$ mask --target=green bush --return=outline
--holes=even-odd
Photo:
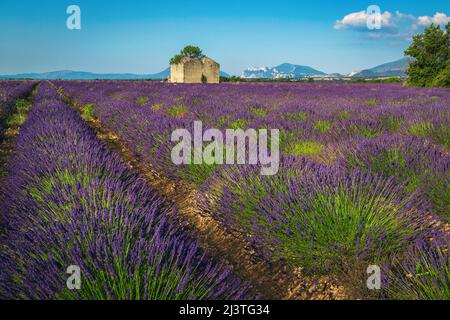
[[[432,86],[439,87],[445,87],[450,88],[450,63],[449,63],[446,68],[441,71],[436,77],[433,81]]]
[[[408,84],[415,86],[447,86],[450,81],[449,75],[450,49],[450,21],[446,27],[446,31],[441,29],[439,25],[432,24],[424,30],[423,34],[414,35],[412,44],[405,50],[405,54],[415,58],[410,64],[406,72],[408,76]]]
[[[136,99],[136,103],[140,106],[143,106],[148,102],[149,98],[145,96],[141,96],[143,97],[139,97]]]
[[[82,112],[82,117],[87,120],[91,120],[94,118],[95,114],[95,108],[93,104],[87,104],[83,107]]]

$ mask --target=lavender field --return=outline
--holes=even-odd
[[[138,81],[55,81],[39,83],[36,92],[31,93],[35,83],[24,82],[13,90],[10,82],[0,82],[0,96],[17,101],[27,93],[31,102],[8,162],[0,205],[0,299],[253,299],[262,298],[301,299],[311,286],[314,292],[307,298],[376,299],[450,299],[450,89],[404,87],[399,84],[250,83],[208,85],[191,85]],[[279,129],[281,159],[278,174],[262,177],[259,165],[193,164],[175,165],[171,159],[171,133],[182,127],[192,133],[194,121],[202,121],[204,129]],[[83,290],[71,291],[66,288],[66,268],[70,265],[79,265],[83,275]],[[380,289],[372,290],[367,286],[367,267],[376,265],[380,268],[382,281]],[[283,270],[271,279],[267,273],[274,270]],[[205,220],[217,227],[207,229]],[[227,245],[228,238],[240,246]]]
[[[0,138],[3,136],[5,127],[12,125],[5,122],[9,119],[10,122],[15,120],[10,118],[15,106],[20,99],[24,98],[31,90],[34,87],[35,83],[26,81],[4,81],[0,83]]]

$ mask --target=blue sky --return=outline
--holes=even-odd
[[[362,0],[351,1],[347,0],[293,1],[282,0],[270,1],[237,0],[215,1],[94,0],[43,0],[37,1],[19,0],[0,0],[0,74],[10,74],[26,72],[40,72],[66,69],[104,73],[109,72],[156,73],[167,67],[169,58],[187,44],[199,45],[209,56],[220,62],[223,70],[232,74],[239,74],[245,68],[251,66],[274,66],[284,62],[307,65],[329,73],[334,72],[347,73],[400,58],[408,45],[409,37],[433,21],[447,21],[450,10],[450,1]],[[361,26],[361,12],[373,3],[381,8],[386,27],[374,33]],[[81,30],[70,30],[66,29],[67,7],[74,4],[81,8]]]

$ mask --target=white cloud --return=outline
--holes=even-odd
[[[344,16],[342,20],[337,20],[334,26],[335,29],[343,29],[350,28],[348,29],[369,30],[367,27],[367,22],[371,15],[365,11],[360,11],[358,12],[354,12]],[[390,29],[395,26],[393,20],[393,15],[389,11],[385,11],[385,12],[381,14],[381,22],[382,28],[386,27]]]
[[[436,12],[434,16],[430,17],[431,16],[419,16],[417,19],[417,24],[421,26],[427,26],[433,23],[437,25],[442,25],[440,26],[446,25],[449,21],[450,23],[450,17],[448,16],[444,13]]]
[[[334,25],[334,28],[339,30],[344,29],[353,30],[367,33],[367,36],[372,39],[393,38],[409,40],[414,34],[421,32],[424,28],[432,23],[439,25],[444,26],[450,21],[450,17],[443,13],[437,12],[432,16],[421,16],[417,17],[411,14],[404,13],[397,11],[393,14],[387,11],[381,14],[381,30],[370,30],[367,26],[367,21],[371,16],[365,11],[360,11],[347,14],[341,20],[337,20]]]

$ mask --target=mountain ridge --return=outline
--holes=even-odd
[[[259,78],[264,79],[268,79],[289,78],[293,79],[298,78],[316,77],[349,78],[371,78],[394,77],[405,77],[408,66],[413,59],[409,57],[403,57],[403,58],[359,71],[355,71],[347,75],[343,75],[338,73],[326,73],[308,66],[284,63],[274,67],[250,67],[244,70],[241,75],[242,78],[253,79]]]
[[[409,57],[402,57],[404,58],[359,71],[355,71],[347,75],[343,75],[338,73],[326,73],[313,68],[309,66],[284,63],[274,67],[250,67],[245,69],[239,77],[249,79],[278,79],[282,78],[289,79],[317,77],[348,78],[371,78],[394,77],[405,77],[407,68],[409,64],[413,59]],[[40,73],[25,73],[13,75],[0,75],[0,79],[24,79],[47,80],[145,80],[159,80],[168,79],[171,70],[167,68],[158,73],[152,74],[114,73],[96,73],[81,71],[63,70]],[[220,76],[225,77],[231,76],[221,70]]]
[[[371,68],[360,71],[350,75],[351,77],[358,78],[368,78],[389,77],[406,77],[406,71],[408,67],[410,62],[414,59],[410,57],[403,57],[401,59],[386,63],[381,64]]]
[[[244,70],[241,75],[242,78],[250,79],[254,78],[269,79],[292,78],[303,78],[313,76],[323,76],[327,74],[308,66],[291,64],[289,63],[283,63],[279,65],[274,67],[250,67]]]
[[[0,75],[0,79],[23,79],[46,80],[147,80],[145,79],[154,80],[159,80],[168,79],[171,69],[167,68],[159,73],[151,74],[144,74],[122,73],[95,73],[83,71],[63,70],[39,73],[26,73],[11,75]],[[227,73],[221,71],[221,76],[230,77]]]

